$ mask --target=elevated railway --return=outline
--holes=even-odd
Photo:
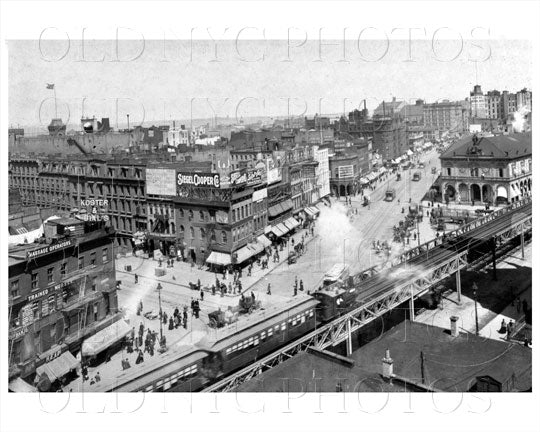
[[[459,302],[461,298],[460,271],[473,263],[468,260],[469,252],[489,243],[495,257],[495,248],[503,246],[516,237],[521,237],[522,254],[524,235],[532,231],[532,203],[529,197],[507,207],[463,226],[445,236],[430,241],[406,252],[395,259],[389,267],[377,266],[355,275],[355,284],[362,284],[362,288],[356,302],[357,306],[352,310],[258,361],[214,384],[205,388],[203,392],[222,392],[231,391],[243,383],[295,355],[312,347],[323,349],[346,342],[348,354],[352,353],[352,334],[362,327],[403,303],[409,301],[410,317],[414,320],[414,299],[428,292],[431,287],[452,275],[456,274],[456,286]]]

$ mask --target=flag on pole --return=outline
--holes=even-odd
[[[48,84],[47,82],[46,88],[49,89],[54,89],[54,84]]]

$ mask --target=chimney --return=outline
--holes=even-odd
[[[450,318],[451,324],[451,336],[454,337],[458,337],[459,335],[459,331],[457,323],[459,317],[455,316],[451,316]]]
[[[389,349],[386,349],[385,356],[386,357],[382,359],[382,365],[383,373],[382,371],[383,378],[385,378],[390,379],[390,378],[394,377],[393,368],[393,360],[390,356],[390,352]]]

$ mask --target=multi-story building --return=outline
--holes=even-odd
[[[486,105],[486,101],[480,85],[475,85],[472,92],[470,92],[470,101],[471,117],[478,118],[487,118]]]
[[[486,103],[486,117],[490,119],[503,119],[502,112],[501,93],[496,90],[491,90],[493,91],[488,91],[485,97]]]
[[[173,122],[173,128],[167,131],[167,145],[174,147],[185,146],[190,146],[190,133],[185,127],[185,125],[181,125],[180,128],[176,128],[175,124]]]
[[[355,195],[358,191],[360,185],[359,180],[363,173],[359,161],[358,155],[353,153],[341,153],[332,155],[329,159],[330,179],[330,187],[333,195],[338,197]]]
[[[386,117],[380,117],[374,116],[371,122],[371,128],[373,137],[372,146],[372,150],[377,153],[383,160],[391,160],[401,156],[407,152],[408,148],[406,129],[406,125],[400,116]]]
[[[443,197],[449,201],[456,201],[464,203],[480,202],[499,203],[513,202],[529,194],[532,186],[532,136],[529,132],[525,133],[487,137],[468,136],[459,141],[446,150],[440,157],[441,161],[442,172],[439,182]]]
[[[326,196],[330,194],[330,181],[329,158],[329,152],[328,148],[320,148],[316,146],[313,148],[314,160],[318,163],[315,169],[316,183],[315,195],[312,199],[312,202],[315,202]]]
[[[517,110],[523,109],[523,108],[527,111],[532,111],[532,92],[524,88],[516,93],[516,98]]]
[[[424,125],[428,128],[435,128],[441,136],[446,133],[459,133],[468,130],[469,116],[466,108],[462,102],[453,102],[446,100],[430,104],[424,104]],[[485,103],[484,96],[481,94],[484,108],[482,108],[485,115]]]
[[[407,103],[404,101],[398,101],[394,96],[391,102],[387,102],[383,101],[379,105],[373,112],[373,117],[377,116],[381,117],[385,117],[404,116],[407,108]]]
[[[89,223],[70,218],[58,218],[45,223],[44,236],[34,242],[11,246],[8,251],[9,261],[9,373],[10,377],[32,378],[36,371],[44,364],[57,361],[66,362],[75,362],[73,355],[79,351],[84,340],[120,319],[117,300],[113,245],[114,231],[102,222]],[[57,377],[49,377],[51,381]]]

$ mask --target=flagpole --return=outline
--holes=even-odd
[[[58,118],[57,110],[57,106],[56,89],[54,84],[53,87],[54,94],[55,108],[55,118]]]

